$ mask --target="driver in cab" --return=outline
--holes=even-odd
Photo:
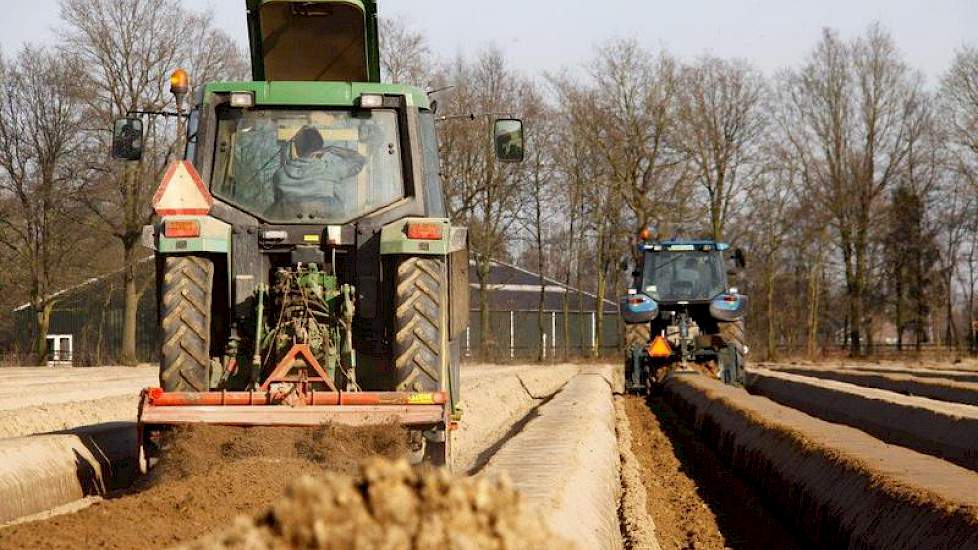
[[[308,125],[302,127],[292,139],[296,158],[291,158],[275,172],[273,177],[274,203],[268,211],[268,215],[283,219],[303,217],[316,218],[340,218],[346,209],[353,205],[343,205],[340,190],[345,181],[358,175],[366,165],[366,157],[348,148],[333,146],[324,146],[323,138],[318,129]]]

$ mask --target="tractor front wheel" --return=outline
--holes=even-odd
[[[168,392],[203,392],[209,389],[210,350],[211,344],[211,309],[214,274],[214,264],[209,258],[194,256],[169,256],[163,260],[162,284],[160,300],[160,313],[162,337],[160,380],[162,388]]]

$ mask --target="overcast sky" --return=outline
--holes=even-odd
[[[381,16],[403,18],[428,36],[434,50],[444,57],[494,44],[502,49],[517,67],[530,74],[573,66],[589,56],[593,46],[618,36],[634,37],[650,48],[663,46],[685,59],[705,53],[746,58],[769,74],[783,67],[798,64],[816,41],[823,27],[834,27],[848,37],[862,32],[871,22],[878,21],[888,28],[911,64],[920,69],[933,81],[945,70],[955,49],[965,44],[978,44],[978,0],[603,0],[595,2],[571,0],[380,0]],[[51,41],[58,16],[58,0],[3,0],[3,16],[0,20],[0,43],[7,54],[15,52],[26,41],[41,43]],[[190,8],[212,10],[219,24],[245,44],[247,40],[243,0],[182,0]]]

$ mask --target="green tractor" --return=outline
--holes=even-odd
[[[449,223],[440,176],[434,107],[424,91],[408,86],[380,83],[375,0],[246,0],[254,81],[205,83],[191,92],[185,72],[175,72],[170,84],[180,106],[187,96],[185,159],[170,166],[153,201],[159,220],[144,235],[155,250],[161,343],[160,387],[144,390],[140,408],[140,452],[148,463],[159,453],[161,435],[168,426],[192,423],[307,426],[331,422],[359,425],[394,421],[409,428],[417,460],[449,464],[451,432],[459,419],[459,345],[468,323],[468,242],[466,229]],[[142,156],[142,118],[132,115],[115,123],[114,155],[136,161]],[[496,154],[502,162],[523,159],[522,123],[516,119],[495,120]]]
[[[669,375],[679,372],[698,372],[719,379],[728,384],[743,385],[747,352],[744,330],[744,320],[749,300],[727,279],[741,273],[746,263],[742,251],[725,243],[708,240],[685,240],[655,241],[650,239],[651,232],[645,229],[636,248],[638,264],[631,274],[633,281],[632,288],[620,301],[620,310],[625,323],[626,353],[624,364],[626,390],[638,393],[648,392]]]

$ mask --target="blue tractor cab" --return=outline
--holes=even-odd
[[[635,263],[631,270],[632,284],[628,292],[620,301],[621,315],[626,324],[626,348],[625,371],[626,387],[632,391],[646,391],[673,372],[700,372],[732,384],[743,384],[745,359],[748,350],[745,343],[743,322],[749,300],[730,282],[742,273],[746,262],[742,251],[726,243],[709,240],[677,240],[655,241],[647,238],[649,232],[644,231],[642,241],[636,246]]]

